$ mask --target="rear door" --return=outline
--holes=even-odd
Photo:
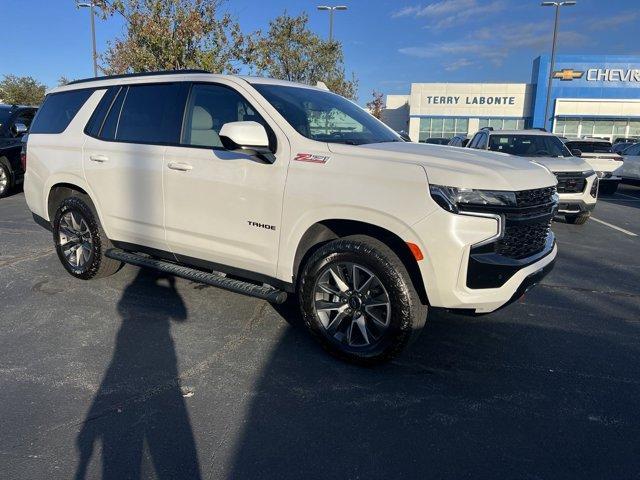
[[[83,158],[86,179],[97,199],[105,228],[113,240],[149,247],[165,251],[169,250],[164,233],[164,206],[162,182],[163,158],[167,144],[178,144],[187,87],[187,83],[153,83],[149,84],[125,86],[109,91],[89,122],[90,136],[85,143]],[[100,111],[106,112],[104,119],[100,118]]]
[[[164,181],[166,208],[166,229],[167,241],[177,258],[188,262],[197,259],[275,277],[277,263],[280,226],[285,179],[290,151],[288,142],[275,123],[269,124],[247,91],[236,85],[217,83],[193,84],[186,109],[181,147],[168,146],[165,154]],[[219,136],[220,129],[224,123],[247,120],[259,122],[266,127],[275,153],[275,163],[270,163],[247,154],[229,151],[222,147]]]

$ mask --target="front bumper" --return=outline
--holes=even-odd
[[[509,303],[528,282],[527,278],[542,270],[549,271],[557,255],[557,247],[551,233],[544,250],[514,265],[510,265],[507,270],[497,272],[501,276],[499,286],[486,288],[471,288],[468,284],[469,275],[474,276],[471,259],[473,246],[497,237],[500,233],[498,221],[493,218],[454,214],[438,209],[406,231],[402,236],[406,241],[419,245],[425,258],[418,263],[425,288],[431,306],[452,309],[471,311],[475,313],[489,313]]]
[[[597,203],[587,203],[581,200],[574,200],[564,201],[561,199],[558,206],[557,214],[576,214],[593,211]]]

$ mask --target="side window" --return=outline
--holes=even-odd
[[[640,143],[628,148],[624,153],[624,155],[631,155],[636,156],[640,155]]]
[[[115,130],[115,141],[158,144],[175,144],[179,143],[186,91],[189,86],[185,83],[135,85],[128,87]]]
[[[275,136],[265,121],[244,98],[240,93],[228,87],[212,84],[193,84],[187,108],[183,133],[182,144],[202,147],[223,148],[219,135],[220,130],[225,123],[240,121],[254,121],[263,125],[267,131],[271,145],[275,140]]]
[[[115,140],[118,123],[124,100],[127,94],[128,88],[124,87],[119,90],[119,92],[109,108],[107,116],[103,123],[98,137],[107,140]]]
[[[483,133],[479,136],[476,148],[481,149],[486,149],[487,147],[488,139],[488,135]]]
[[[480,134],[475,134],[471,141],[469,142],[468,147],[471,148],[476,148],[479,138]]]
[[[85,133],[94,137],[98,136],[103,123],[116,95],[120,89],[120,87],[110,87],[104,94],[94,112],[89,120],[85,129]]]
[[[68,126],[79,110],[93,92],[93,89],[83,89],[81,90],[74,90],[51,94],[47,95],[43,104],[38,111],[33,122],[30,133],[35,134],[54,134],[63,132]]]
[[[29,129],[33,120],[35,113],[34,111],[29,110],[25,110],[20,112],[17,116],[14,121],[14,124],[19,124],[17,123],[23,124]]]

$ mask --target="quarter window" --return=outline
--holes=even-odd
[[[81,90],[74,90],[51,94],[47,95],[34,120],[30,133],[35,134],[54,134],[63,132],[68,126],[79,110],[93,92],[93,89],[83,89]]]

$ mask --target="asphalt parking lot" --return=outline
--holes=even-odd
[[[295,311],[276,310],[267,303],[179,279],[166,278],[129,266],[110,278],[89,282],[78,281],[66,274],[52,249],[50,234],[33,223],[21,193],[0,200],[0,290],[2,297],[0,340],[0,479],[131,478],[290,478],[391,479],[406,478],[623,479],[640,478],[640,235],[640,199],[640,187],[625,186],[614,197],[600,200],[592,218],[585,226],[554,224],[561,254],[553,272],[521,301],[492,315],[474,318],[442,313],[432,315],[423,334],[408,354],[385,366],[366,370],[329,358],[300,328]]]

